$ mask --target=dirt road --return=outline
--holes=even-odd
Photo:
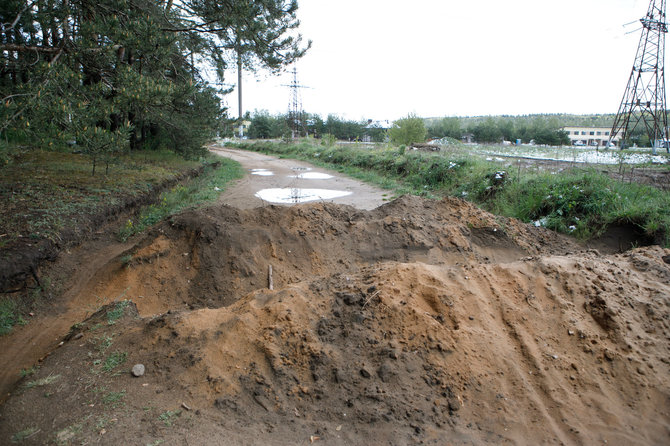
[[[324,201],[351,205],[357,208],[370,210],[380,206],[391,193],[343,176],[337,172],[318,168],[304,162],[287,159],[280,159],[259,153],[213,146],[209,149],[218,155],[232,159],[242,164],[249,174],[244,178],[230,187],[221,196],[218,202],[242,209],[249,209],[270,204],[293,204],[297,202]],[[279,200],[269,201],[267,196],[259,197],[258,192],[270,189]],[[331,192],[311,192],[315,190]],[[336,195],[334,199],[329,196]]]
[[[303,163],[219,148],[216,152],[240,161],[250,174],[222,195],[221,205],[187,211],[160,223],[125,246],[104,238],[65,255],[56,266],[69,285],[48,316],[39,315],[2,341],[12,342],[11,356],[0,356],[10,378],[45,357],[7,392],[0,406],[0,444],[111,444],[326,445],[619,444],[666,445],[670,436],[670,250],[651,245],[608,256],[548,230],[488,213],[459,198],[436,201],[407,195],[368,211],[385,199],[382,192]],[[328,204],[319,199],[301,206],[265,206],[269,201],[254,197],[264,189],[288,189],[298,199],[309,189],[353,192]]]

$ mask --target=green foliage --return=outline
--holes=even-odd
[[[105,404],[110,405],[116,408],[125,396],[127,391],[123,390],[122,391],[116,392],[110,392],[105,395],[102,399],[102,402]]]
[[[36,387],[40,387],[48,385],[58,380],[61,376],[60,374],[56,375],[48,375],[47,377],[37,380],[28,382],[24,386],[25,389],[31,389]]]
[[[35,427],[30,427],[23,430],[12,435],[11,440],[12,443],[19,443],[32,436],[40,431],[40,429]]]
[[[34,366],[29,369],[22,369],[20,372],[20,376],[23,378],[29,376],[30,376],[36,372],[39,368],[39,366]]]
[[[249,137],[255,139],[262,139],[279,138],[289,131],[286,117],[282,115],[272,116],[266,111],[256,111],[251,119],[251,123],[249,129]]]
[[[86,2],[58,0],[34,3],[28,0],[10,0],[0,11],[0,23],[11,25],[0,42],[0,92],[0,140],[53,150],[72,150],[89,155],[94,175],[98,164],[104,164],[107,169],[120,153],[132,150],[168,148],[191,160],[205,153],[204,143],[220,131],[225,114],[219,97],[230,91],[211,88],[199,68],[214,69],[220,85],[228,62],[236,55],[247,68],[264,67],[276,71],[300,58],[311,44],[303,45],[300,36],[295,31],[299,24],[296,14],[298,5],[296,0],[265,0],[260,2],[199,0],[156,2],[145,0],[101,0],[92,5]],[[7,163],[6,148],[0,146],[0,166]]]
[[[394,122],[393,125],[389,131],[389,136],[392,142],[399,145],[402,144],[408,146],[418,142],[424,142],[427,134],[426,128],[423,119],[417,117],[416,115],[411,114],[404,118],[400,119]]]
[[[33,239],[48,239],[58,243],[61,231],[66,228],[85,226],[86,218],[102,211],[107,212],[141,194],[147,193],[157,185],[186,171],[202,166],[202,161],[186,161],[174,152],[160,151],[148,151],[122,155],[110,169],[112,175],[91,177],[91,168],[88,157],[73,153],[26,150],[13,155],[11,164],[0,168],[0,212],[3,216],[3,227],[0,245],[12,243],[20,238],[29,236]]]
[[[114,325],[123,315],[130,302],[129,300],[123,300],[125,301],[118,302],[113,309],[107,312],[107,317],[108,325]]]
[[[460,119],[456,117],[445,117],[436,122],[430,123],[427,127],[427,132],[430,138],[442,138],[446,137],[453,138],[457,140],[461,140],[462,134]]]
[[[96,350],[101,354],[105,352],[113,343],[113,339],[109,336],[101,336],[103,337],[96,338],[92,341],[96,346]]]
[[[109,355],[105,360],[101,369],[106,372],[110,372],[127,361],[127,352],[122,352],[116,351]]]
[[[597,235],[612,224],[630,224],[637,225],[650,235],[670,235],[670,194],[648,186],[616,182],[606,176],[594,171],[588,171],[561,175],[537,175],[524,181],[509,185],[502,196],[496,198],[490,205],[490,209],[527,221],[537,221],[543,226],[562,232],[570,233],[585,238]]]
[[[583,238],[598,236],[612,224],[633,224],[643,229],[648,235],[663,238],[666,245],[670,245],[670,193],[649,186],[617,182],[597,171],[578,171],[574,173],[557,175],[534,173],[513,177],[507,172],[501,172],[498,164],[481,160],[467,154],[429,153],[414,151],[405,152],[394,148],[359,149],[355,147],[337,147],[329,148],[306,144],[291,145],[267,143],[241,144],[242,148],[304,159],[322,165],[328,164],[346,172],[396,190],[400,193],[412,193],[420,195],[442,194],[464,197],[497,214],[518,218],[526,222],[538,221],[545,226]]]
[[[177,410],[171,411],[170,410],[161,414],[158,418],[159,420],[163,422],[165,426],[171,426],[173,422],[175,417],[179,416],[182,412],[181,410]]]
[[[332,147],[334,146],[336,142],[336,137],[333,135],[328,133],[323,135],[322,140],[322,145],[326,146],[327,147]]]
[[[567,134],[561,130],[562,127],[575,125],[584,126],[611,126],[612,116],[608,115],[589,116],[563,115],[529,115],[531,116],[466,117],[456,118],[426,119],[429,136],[433,138],[449,137],[460,140],[466,128],[473,136],[476,141],[482,143],[499,143],[504,140],[513,142],[518,139],[525,143],[529,143],[532,139],[536,144],[547,145],[570,145],[570,140]]]
[[[187,208],[194,207],[215,200],[225,188],[230,181],[242,177],[243,173],[239,163],[222,157],[216,165],[208,166],[202,174],[185,185],[179,185],[160,195],[158,202],[143,209],[139,214],[137,221],[128,220],[118,232],[118,236],[121,241],[125,241],[131,236],[140,232],[167,217],[175,214]]]
[[[25,320],[21,316],[17,304],[11,300],[6,298],[1,300],[0,301],[0,336],[8,334],[16,324],[25,324]]]

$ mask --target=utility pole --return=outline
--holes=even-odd
[[[664,74],[665,46],[665,36],[668,31],[668,26],[666,20],[666,0],[651,0],[647,14],[644,18],[640,19],[642,26],[642,32],[631,74],[610,134],[607,147],[611,146],[612,141],[620,132],[621,136],[620,148],[623,149],[630,139],[631,134],[642,124],[652,145],[654,155],[658,146],[665,147],[670,154],[668,143],[668,123],[666,109],[665,79]]]
[[[243,67],[242,58],[242,51],[238,46],[237,51],[237,57],[238,79],[238,110],[239,132],[239,137],[241,140],[244,135],[243,132],[243,115],[242,92],[242,71]]]

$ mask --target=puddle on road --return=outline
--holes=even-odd
[[[314,180],[322,180],[329,179],[333,178],[333,176],[325,173],[315,172],[307,172],[295,176],[291,176],[291,178],[303,179]]]
[[[294,166],[296,167],[291,167],[291,170],[296,171],[307,171],[312,169],[308,167]]]
[[[282,204],[295,204],[321,200],[326,200],[344,197],[352,194],[352,192],[338,190],[318,189],[288,188],[273,188],[271,189],[263,189],[256,193],[255,196],[267,202]]]
[[[275,174],[271,171],[266,170],[268,169],[251,169],[251,173],[252,175],[265,176],[272,176]]]

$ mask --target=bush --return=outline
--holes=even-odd
[[[405,118],[395,121],[392,127],[389,131],[389,136],[392,142],[396,144],[409,146],[415,143],[425,141],[426,135],[426,128],[423,119],[417,117],[416,115],[410,114]]]

